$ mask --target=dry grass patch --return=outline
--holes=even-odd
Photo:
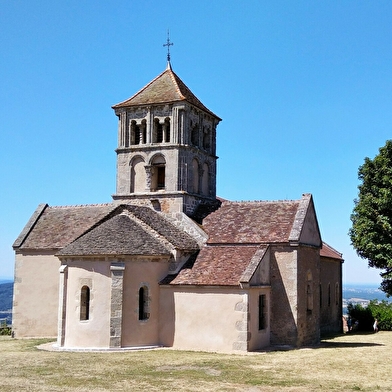
[[[45,342],[42,340],[17,340],[6,337],[0,337],[0,379],[1,391],[147,391],[268,391],[302,392],[307,391],[392,391],[390,383],[390,354],[392,347],[392,332],[380,332],[376,334],[356,334],[340,336],[323,341],[320,347],[285,351],[272,351],[242,355],[230,355],[195,352],[184,352],[167,349],[131,352],[51,352],[38,350],[34,347]]]

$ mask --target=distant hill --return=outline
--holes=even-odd
[[[0,284],[0,311],[8,311],[12,309],[13,289],[13,282],[7,282],[9,283],[4,283]]]
[[[2,323],[5,318],[7,324],[10,325],[12,321],[12,311],[13,289],[13,282],[8,282],[6,283],[0,283],[0,320]]]

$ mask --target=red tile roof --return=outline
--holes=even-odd
[[[320,250],[320,256],[323,257],[335,259],[343,261],[342,254],[340,253],[329,245],[327,243],[323,242],[322,247]]]
[[[221,119],[203,105],[200,100],[196,97],[180,78],[169,68],[168,68],[130,98],[111,107],[114,109],[125,107],[144,105],[169,103],[181,101],[187,101],[196,107],[205,111],[220,120]]]
[[[235,286],[239,285],[241,277],[249,264],[252,258],[259,249],[259,246],[207,246],[201,250],[193,266],[183,268],[180,272],[170,283],[172,285],[226,285]]]
[[[203,220],[203,227],[209,236],[208,244],[219,243],[234,244],[241,243],[256,244],[265,243],[288,242],[300,201],[279,201],[235,202],[223,201],[222,206]]]
[[[116,204],[102,204],[98,205],[88,205],[76,206],[54,207],[44,206],[39,214],[33,214],[34,220],[30,220],[14,244],[14,248],[27,249],[60,249],[81,235],[92,226],[107,215],[116,208]]]

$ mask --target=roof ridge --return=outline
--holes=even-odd
[[[117,207],[117,205],[111,202],[107,202],[109,203],[104,203],[86,204],[78,204],[72,205],[54,206],[48,206],[48,208],[53,209],[59,209],[74,208],[93,207],[114,206],[113,207],[113,208]]]
[[[178,76],[173,72],[171,68],[170,69],[166,69],[165,73],[166,72],[168,72],[173,82],[174,83],[177,90],[177,91],[184,101],[185,99],[186,101],[186,96],[184,96],[183,92],[181,90],[179,85],[177,81]],[[196,96],[195,98],[197,98]],[[188,89],[189,91],[189,88]]]
[[[298,202],[301,200],[299,199],[280,199],[276,200],[237,200],[233,201],[229,200],[223,200],[223,203],[241,204],[250,203],[248,204],[265,203],[263,204],[272,203],[289,203]]]
[[[149,224],[138,217],[130,210],[126,208],[123,208],[122,212],[118,215],[124,214],[122,215],[125,215],[130,219],[139,224],[141,228],[149,234],[148,230],[149,231],[154,233],[154,237],[158,239],[169,252],[173,252],[175,250],[175,246],[153,227]],[[144,206],[139,206],[142,207],[148,208],[150,207]],[[166,220],[164,216],[161,217]],[[152,209],[150,208],[153,211]]]

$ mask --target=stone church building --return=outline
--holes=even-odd
[[[112,107],[118,117],[117,175],[116,192],[111,203],[98,205],[64,206],[39,205],[13,245],[16,254],[13,313],[13,331],[16,338],[31,337],[57,337],[57,346],[66,349],[87,348],[108,349],[165,346],[179,349],[230,352],[254,351],[273,345],[299,346],[317,344],[322,332],[342,332],[342,255],[322,241],[312,196],[304,193],[298,200],[234,202],[216,197],[216,131],[220,118],[206,107],[200,101],[173,71],[169,61],[167,68],[132,97]]]

